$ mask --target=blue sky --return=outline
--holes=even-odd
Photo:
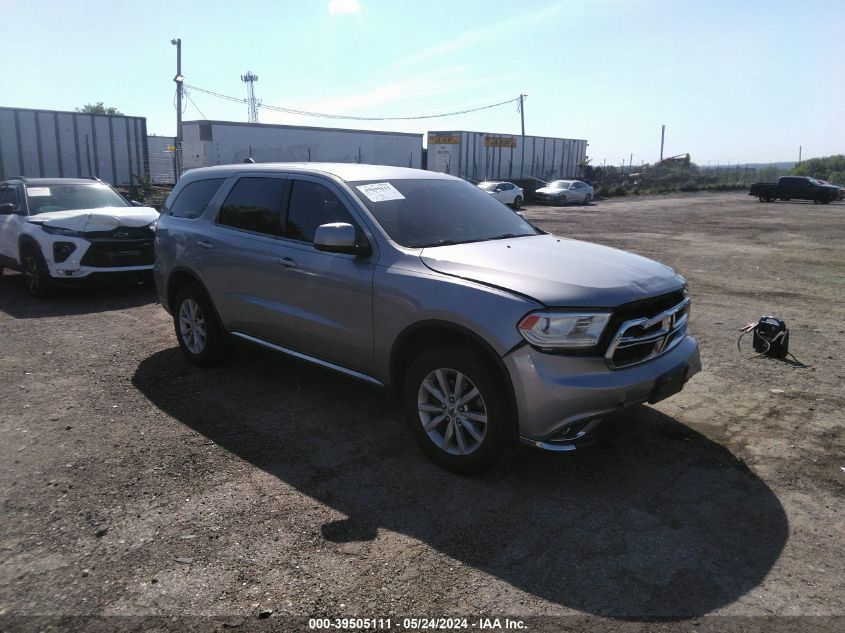
[[[151,0],[142,3],[4,0],[2,11],[6,25],[3,47],[5,87],[0,105],[67,110],[98,100],[133,115],[146,116],[150,133],[175,133],[174,83],[176,52],[169,39],[182,38],[185,83],[238,97],[247,94],[239,76],[249,69],[259,76],[255,93],[266,104],[347,115],[404,116],[445,112],[500,102],[526,92],[526,134],[588,139],[593,163],[648,162],[658,158],[661,123],[667,126],[665,156],[688,152],[697,164],[795,160],[802,144],[804,158],[845,152],[845,0],[809,0],[801,3],[740,0],[535,1],[463,0],[286,0],[195,3]],[[519,113],[510,105],[446,119],[404,122],[330,121],[259,110],[261,122],[406,131],[455,130],[519,133]],[[246,121],[247,106],[191,91],[184,117]]]

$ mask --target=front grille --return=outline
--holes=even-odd
[[[154,264],[154,251],[153,240],[149,235],[149,230],[147,239],[124,239],[120,240],[108,239],[91,239],[91,245],[82,258],[81,265],[86,266],[104,268],[139,266],[145,266]]]
[[[607,331],[612,333],[605,352],[605,359],[610,367],[616,369],[641,363],[667,352],[683,340],[686,334],[690,305],[689,299],[683,298],[683,293],[678,292],[622,306],[615,312]]]
[[[132,227],[120,226],[116,228],[108,231],[85,232],[86,239],[97,240],[127,240],[152,239],[153,235],[153,230],[148,226]]]

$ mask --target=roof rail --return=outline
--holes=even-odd
[[[25,182],[27,181],[27,178],[22,176],[10,176],[3,179],[6,180],[19,180]]]
[[[101,179],[96,176],[89,176],[85,177],[82,178],[84,178],[94,180],[99,182],[103,182]]]

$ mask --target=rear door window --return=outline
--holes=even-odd
[[[282,178],[244,177],[237,181],[221,207],[217,220],[217,224],[252,232],[276,236],[282,236],[281,212],[283,197],[288,181]]]
[[[315,233],[318,226],[328,223],[343,222],[358,227],[351,215],[336,194],[327,187],[319,183],[303,180],[292,180],[292,189],[286,224],[286,236],[291,239],[304,242],[313,243]]]

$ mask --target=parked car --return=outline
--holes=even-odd
[[[65,285],[150,279],[153,262],[153,225],[160,215],[154,209],[133,205],[108,185],[98,180],[66,178],[13,178],[0,183],[0,273],[3,266],[23,271],[30,294],[40,297],[49,296],[57,283]]]
[[[512,206],[515,209],[519,209],[524,199],[524,194],[523,189],[509,182],[499,181],[485,181],[476,185],[481,189],[486,192],[491,196],[504,204]]]
[[[811,200],[815,203],[826,204],[839,198],[839,187],[823,184],[815,179],[807,177],[784,176],[776,183],[755,183],[750,186],[749,195],[756,197],[762,202],[772,202],[778,199],[788,201],[792,199],[805,200]]]
[[[555,180],[547,186],[536,190],[535,195],[538,202],[545,203],[552,203],[560,205],[566,204],[572,202],[578,202],[584,204],[589,204],[592,200],[594,196],[594,192],[593,187],[581,181],[575,180]]]
[[[690,304],[685,279],[665,265],[616,249],[543,233],[473,185],[452,176],[412,169],[367,164],[244,164],[203,168],[186,172],[168,198],[156,228],[155,282],[162,306],[172,314],[177,341],[189,362],[207,366],[223,360],[228,335],[397,391],[411,434],[434,461],[449,469],[470,473],[490,464],[513,439],[550,451],[569,451],[585,443],[602,419],[623,408],[672,396],[701,368],[697,343],[687,330]]]

